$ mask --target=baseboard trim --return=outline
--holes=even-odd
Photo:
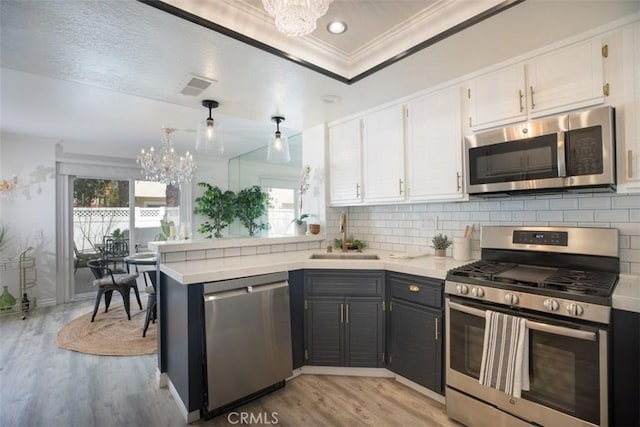
[[[158,388],[168,388],[169,378],[166,372],[160,372],[160,368],[156,367],[156,381],[158,385]]]
[[[176,389],[175,388],[170,379],[167,379],[168,385],[169,390],[177,405],[180,412],[182,413],[183,417],[188,424],[198,421],[200,418],[200,410],[189,412]]]
[[[408,379],[404,377],[394,374],[395,380],[404,385],[442,404],[445,404],[445,396],[439,394],[431,390]]]
[[[365,368],[343,367],[310,366],[304,366],[300,368],[300,374],[325,375],[359,376],[368,377],[382,377],[393,378],[395,374],[383,368]]]

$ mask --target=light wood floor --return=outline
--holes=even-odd
[[[0,424],[4,427],[46,426],[50,427],[85,426],[180,426],[186,425],[168,389],[159,389],[155,382],[156,356],[118,357],[92,356],[59,349],[55,342],[56,332],[68,321],[92,310],[93,300],[52,307],[40,307],[25,320],[12,316],[0,318]],[[304,375],[291,380],[285,388],[237,409],[233,416],[222,415],[211,420],[196,422],[196,426],[217,426],[244,425],[239,422],[242,411],[262,421],[262,425],[299,426],[309,427],[320,426],[455,426],[459,425],[447,418],[442,405],[391,379]]]

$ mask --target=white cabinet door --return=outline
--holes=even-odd
[[[526,116],[526,95],[525,72],[524,64],[516,64],[478,77],[469,82],[469,88],[467,92],[467,97],[469,101],[469,125],[473,130],[477,130],[525,120]]]
[[[458,87],[452,87],[425,96],[412,101],[407,106],[407,166],[408,196],[411,201],[458,199],[463,198],[462,183],[462,142],[460,116],[460,95]]]
[[[640,192],[640,25],[638,24],[623,30],[623,43],[624,61],[623,65],[624,93],[624,99],[617,108],[617,114],[623,117],[622,123],[624,127],[618,135],[618,166],[619,174],[618,191],[636,193]]]
[[[529,70],[528,105],[532,117],[536,117],[597,104],[603,103],[605,99],[603,91],[603,60],[601,43],[595,39],[566,47],[533,59],[528,64]]]
[[[360,119],[355,119],[332,126],[329,130],[329,158],[330,180],[330,203],[333,205],[347,205],[361,202],[361,128]]]
[[[403,105],[395,105],[366,115],[363,120],[363,170],[364,182],[363,189],[364,201],[373,203],[380,202],[401,201],[405,200],[404,153],[404,130]]]

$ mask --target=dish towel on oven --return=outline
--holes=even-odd
[[[521,397],[521,390],[529,390],[529,365],[528,332],[525,319],[518,317],[487,310],[483,349],[479,382],[484,385],[500,390],[515,397]]]

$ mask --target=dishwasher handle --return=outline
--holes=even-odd
[[[227,298],[249,294],[263,292],[290,286],[286,280],[279,282],[275,283],[271,283],[260,285],[248,286],[236,289],[214,293],[204,295],[204,301],[207,302]]]

